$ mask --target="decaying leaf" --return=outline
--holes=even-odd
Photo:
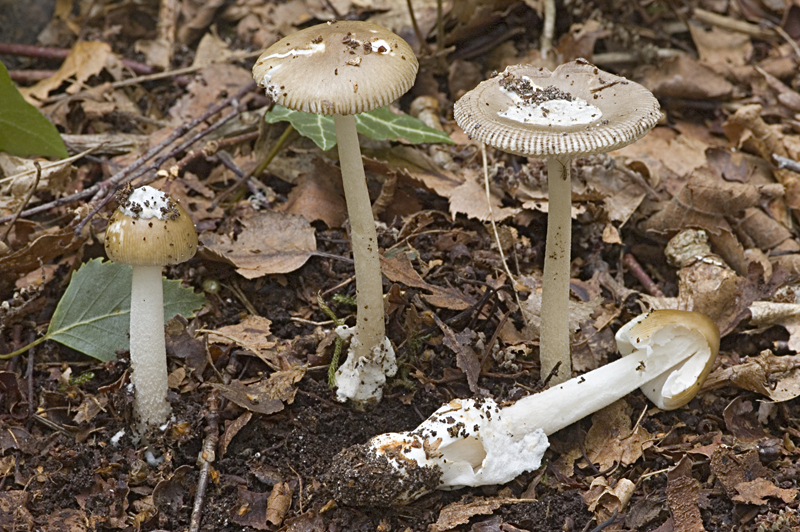
[[[632,410],[625,399],[621,399],[592,415],[592,426],[586,434],[585,446],[587,455],[599,470],[608,470],[617,465],[628,465],[637,461],[642,455],[644,450],[652,446],[652,437],[645,428],[639,425],[632,429],[631,416]]]
[[[112,55],[111,47],[108,43],[92,41],[79,41],[74,46],[58,71],[51,77],[41,81],[32,87],[20,91],[30,99],[41,101],[47,98],[50,92],[56,89],[64,82],[74,78],[74,82],[65,90],[72,95],[82,88],[88,78],[101,72]]]
[[[766,497],[780,498],[784,503],[789,504],[797,498],[798,490],[793,488],[782,489],[778,487],[771,481],[763,478],[759,478],[751,481],[743,482],[736,485],[735,488],[738,494],[731,497],[732,500],[740,503],[761,505],[766,503]]]
[[[269,494],[265,492],[257,492],[248,490],[240,486],[238,489],[238,499],[237,503],[231,510],[231,518],[237,525],[253,527],[258,530],[265,530],[269,528],[267,521],[267,511]]]
[[[748,359],[744,363],[726,368],[719,368],[710,375],[706,385],[709,389],[729,382],[741,388],[756,392],[766,396],[775,401],[781,402],[790,400],[800,396],[800,355],[775,356],[770,350],[764,350],[756,357]]]
[[[635,490],[635,485],[631,480],[624,478],[619,479],[613,487],[608,482],[604,476],[599,476],[594,478],[589,489],[582,495],[586,503],[589,510],[597,514],[597,521],[601,522],[605,521],[616,513],[621,512],[630,500]]]
[[[211,341],[215,343],[234,343],[250,351],[261,358],[266,358],[268,363],[275,363],[269,357],[273,348],[277,345],[277,341],[271,338],[271,330],[270,332],[271,321],[260,316],[248,315],[238,324],[226,326],[209,333]]]
[[[246,384],[239,380],[233,380],[230,384],[212,383],[225,398],[250,411],[268,415],[282,410],[285,403],[291,404],[294,400],[296,389],[294,385],[305,375],[306,367],[297,367],[292,369],[272,373],[268,379]]]
[[[473,497],[469,502],[458,501],[450,504],[441,509],[437,522],[429,526],[429,532],[445,532],[454,528],[459,525],[466,523],[475,515],[484,515],[493,513],[496,509],[505,504],[521,502],[517,499]]]
[[[270,274],[291,272],[301,267],[311,256],[316,249],[315,232],[306,219],[300,216],[290,215],[272,211],[262,211],[254,214],[241,222],[243,230],[237,235],[203,233],[199,239],[205,247],[205,252],[214,257],[235,266],[239,274],[248,279],[252,279]]]
[[[288,482],[279,482],[273,486],[272,492],[270,494],[267,501],[266,520],[270,523],[277,526],[281,524],[285,516],[291,505],[293,490],[291,486]]]
[[[467,380],[471,393],[477,393],[481,392],[477,382],[480,375],[481,367],[481,363],[475,350],[472,346],[476,337],[476,333],[470,329],[466,329],[456,333],[434,314],[434,318],[437,325],[444,334],[443,341],[444,345],[455,353],[458,368],[462,370]]]
[[[392,257],[381,257],[382,272],[389,280],[431,292],[431,294],[422,294],[423,299],[435,306],[455,310],[465,310],[475,303],[472,299],[454,288],[445,288],[430,284],[424,281],[414,268],[406,254],[399,254]]]
[[[683,456],[677,465],[667,473],[668,482],[666,490],[667,494],[667,502],[669,506],[674,524],[674,531],[679,532],[705,532],[704,526],[698,505],[699,493],[699,485],[692,475],[692,462],[687,456]]]
[[[759,198],[759,193],[756,187],[752,185],[726,182],[716,178],[705,167],[694,171],[686,184],[674,198],[648,220],[645,225],[646,229],[660,233],[667,233],[689,228],[699,228],[713,234],[718,234],[723,230],[730,230],[724,217],[738,215],[747,208],[755,205]]]

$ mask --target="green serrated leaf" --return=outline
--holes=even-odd
[[[389,140],[404,139],[413,144],[426,143],[437,143],[454,144],[447,134],[430,127],[420,120],[409,115],[399,115],[392,112],[387,106],[361,114],[355,115],[356,125],[358,132],[375,140]]]
[[[294,111],[276,104],[272,110],[265,114],[265,121],[268,123],[287,121],[302,135],[310,139],[325,152],[336,145],[336,139],[334,123],[331,117],[309,113]]]
[[[68,153],[61,137],[53,124],[37,109],[26,101],[19,92],[11,79],[5,66],[0,62],[0,150],[20,157],[35,155],[63,158],[68,157]]]
[[[356,127],[359,133],[375,140],[389,140],[404,139],[414,144],[423,143],[439,143],[454,144],[446,133],[431,128],[418,119],[407,115],[399,115],[392,112],[387,106],[361,114],[355,115]],[[265,116],[265,122],[270,123],[288,121],[302,135],[309,138],[323,150],[327,151],[336,145],[336,138],[333,117],[295,111],[276,105]]]
[[[55,311],[45,336],[71,348],[104,362],[114,359],[117,350],[130,348],[128,339],[132,267],[94,259],[85,264],[74,274],[66,291]],[[205,297],[181,286],[180,281],[163,279],[164,299],[164,322],[179,314],[190,317],[205,303]]]

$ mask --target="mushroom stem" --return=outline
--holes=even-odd
[[[363,382],[346,384],[344,379],[351,377],[355,380],[363,380],[360,368],[356,369],[354,364],[369,364],[377,358],[376,349],[385,352],[385,332],[382,282],[376,230],[360,150],[354,116],[334,114],[334,120],[344,189],[351,231],[351,238],[356,280],[357,308],[357,322],[346,364],[337,373],[340,400],[349,398],[359,402],[380,398],[380,383],[369,383],[370,391],[361,390]],[[375,375],[393,375],[394,371],[381,364]],[[388,367],[395,367],[392,353]],[[378,384],[377,391],[373,388]]]
[[[551,156],[547,158],[548,192],[548,215],[542,290],[540,342],[541,379],[546,378],[557,364],[562,363],[550,382],[554,384],[562,383],[571,377],[572,368],[571,363],[569,335],[569,290],[571,243],[571,198],[570,157]]]
[[[171,409],[166,399],[168,390],[164,324],[163,296],[161,266],[133,266],[130,314],[130,331],[131,381],[135,387],[135,395],[134,408],[140,423],[146,426],[160,425],[166,421]]]

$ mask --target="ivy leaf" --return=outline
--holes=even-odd
[[[336,136],[333,118],[327,116],[295,111],[289,109],[275,104],[272,110],[265,114],[265,122],[270,123],[288,121],[299,134],[310,139],[325,152],[336,145]]]
[[[431,128],[418,119],[407,115],[399,115],[392,112],[388,107],[385,107],[355,115],[356,127],[359,133],[375,140],[389,140],[404,139],[414,144],[423,143],[439,143],[454,144],[446,133]],[[265,116],[265,122],[270,123],[288,121],[302,135],[309,138],[323,150],[327,151],[336,145],[335,127],[332,117],[290,110],[276,104]]]
[[[75,272],[65,293],[57,306],[44,339],[53,340],[104,362],[114,359],[116,351],[130,348],[128,339],[132,270],[130,266],[94,259],[85,264]],[[180,281],[163,279],[165,323],[177,314],[190,317],[205,304],[205,297],[194,293],[191,289],[182,287]]]
[[[387,140],[404,139],[412,144],[429,143],[439,143],[450,144],[454,143],[446,133],[430,127],[420,120],[409,115],[399,115],[392,112],[387,106],[361,114],[355,115],[356,125],[358,132],[374,140]]]
[[[54,125],[37,109],[26,101],[19,92],[11,79],[5,66],[0,62],[0,150],[19,157],[35,155],[50,157],[66,158],[68,154],[62,139]]]

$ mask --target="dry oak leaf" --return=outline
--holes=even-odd
[[[783,489],[778,487],[771,481],[763,478],[759,478],[754,480],[740,483],[734,486],[738,494],[731,497],[732,500],[740,503],[760,505],[767,503],[766,497],[780,498],[783,502],[788,504],[796,499],[798,493],[798,489]]]
[[[752,185],[726,182],[714,176],[708,168],[702,167],[692,172],[688,182],[664,207],[653,215],[644,225],[647,230],[663,234],[680,231],[687,228],[700,228],[716,235],[729,227],[723,216],[736,216],[746,209],[755,205],[760,198],[758,188]]]
[[[730,367],[717,369],[710,375],[704,388],[712,388],[724,385],[729,382],[741,388],[759,393],[768,397],[774,401],[781,402],[791,400],[800,395],[800,355],[784,356],[775,356],[770,350],[764,350],[757,357],[749,359],[744,363]]]
[[[212,386],[220,391],[221,395],[243,408],[250,411],[267,415],[283,410],[285,403],[292,404],[296,393],[295,384],[301,380],[305,374],[307,367],[296,367],[289,370],[273,372],[268,379],[246,384],[239,380],[234,380],[228,385],[212,382]]]
[[[629,465],[635,462],[642,456],[644,449],[652,447],[652,439],[647,430],[639,425],[632,429],[631,416],[632,410],[627,402],[622,398],[592,415],[592,426],[586,434],[585,444],[586,452],[590,460],[597,465],[598,470],[607,470],[615,465]]]
[[[644,78],[640,82],[657,96],[690,99],[723,99],[731,96],[735,87],[721,75],[716,73],[707,66],[686,55],[680,55],[662,62],[658,67],[646,67]]]
[[[235,266],[239,274],[248,279],[252,279],[266,275],[291,272],[301,267],[316,250],[315,231],[304,217],[264,210],[240,221],[243,227],[242,233],[234,236],[206,233],[201,235],[200,240],[205,247],[204,253]]]
[[[30,101],[35,104],[47,98],[50,92],[58,88],[66,81],[74,78],[74,82],[65,91],[69,94],[74,94],[83,88],[88,78],[101,72],[112,55],[111,48],[106,42],[80,41],[75,44],[59,69],[53,76],[40,81],[32,87],[20,89],[20,92]]]
[[[382,273],[390,280],[404,285],[429,291],[431,295],[423,294],[422,298],[429,303],[437,307],[455,310],[464,310],[475,304],[471,298],[453,288],[442,288],[425,282],[420,275],[413,267],[410,260],[406,254],[399,254],[393,257],[381,257],[381,265]]]
[[[459,501],[449,504],[441,509],[437,521],[429,526],[429,532],[446,532],[460,525],[468,522],[474,515],[483,515],[492,514],[496,509],[505,504],[509,504],[525,502],[519,499],[503,498],[494,498],[474,497],[468,502]]]

